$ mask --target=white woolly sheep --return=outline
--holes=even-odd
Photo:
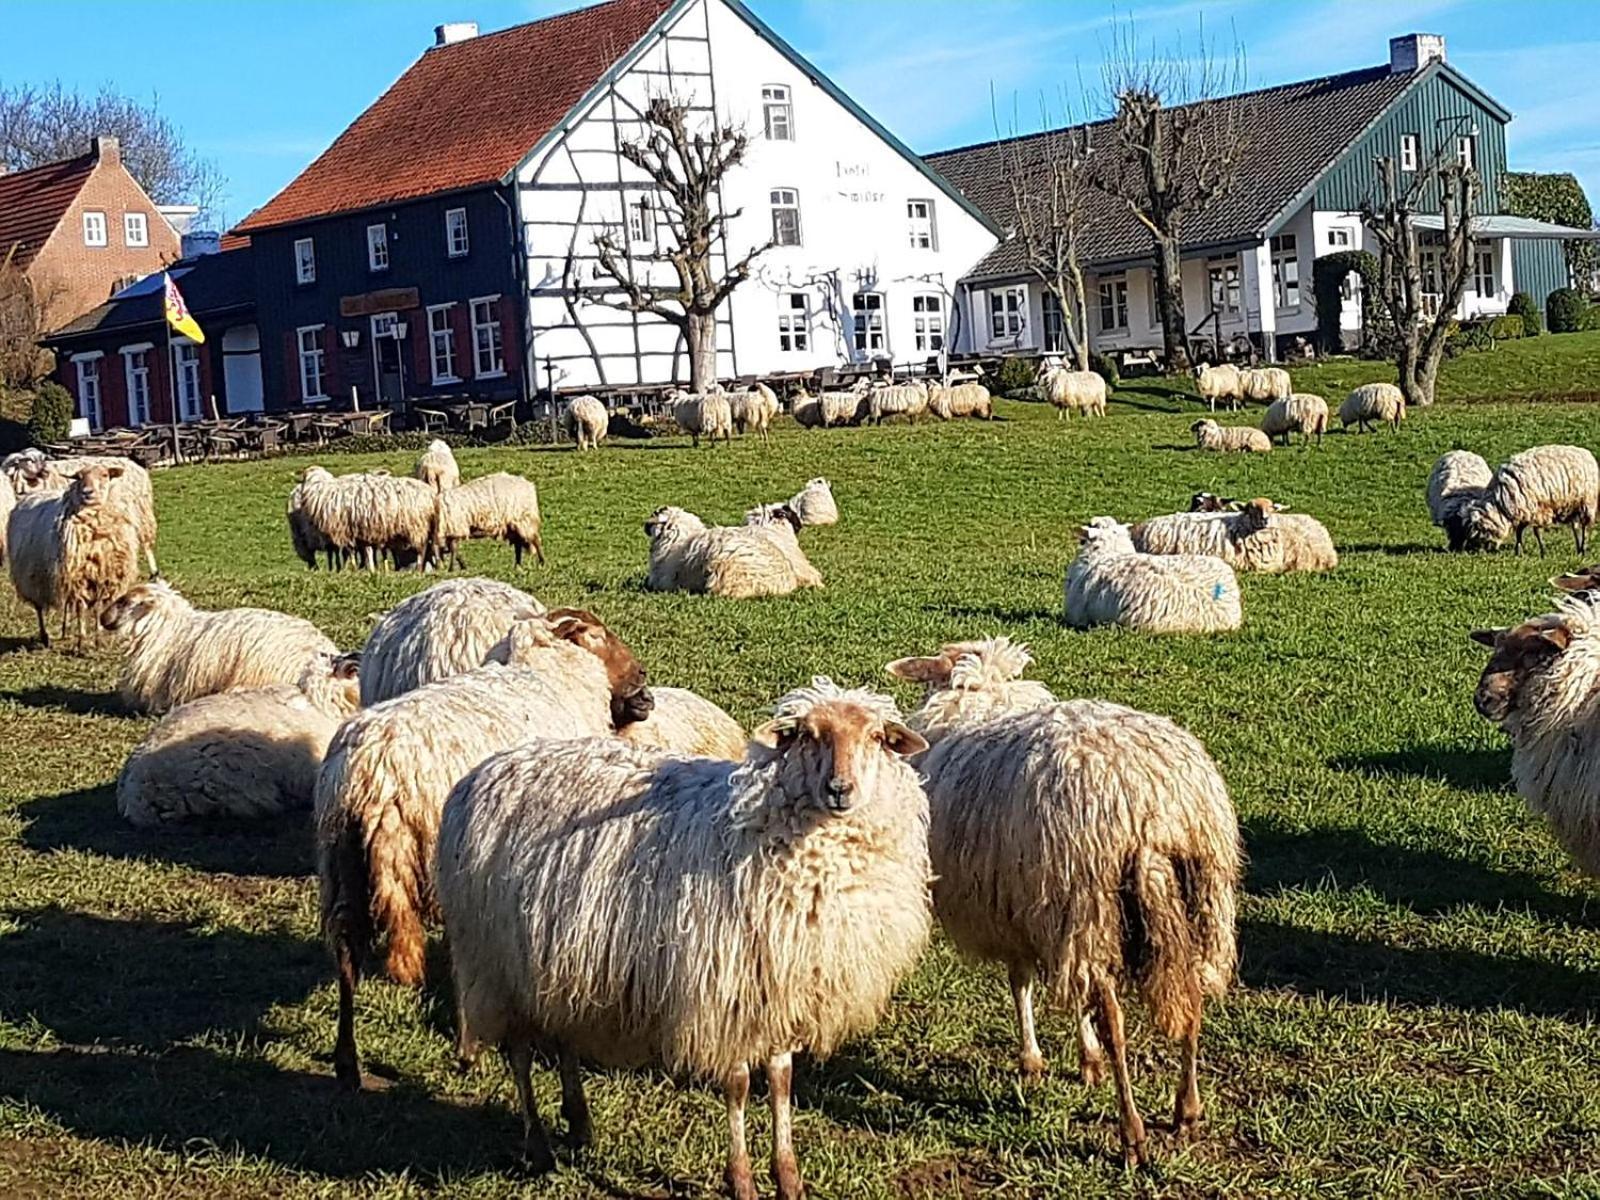
[[[122,470],[117,464],[105,465],[90,461],[63,492],[35,491],[19,500],[7,519],[7,569],[19,598],[35,609],[41,643],[50,646],[45,613],[60,610],[63,636],[70,620],[75,626],[78,645],[82,646],[86,619],[92,622],[124,590],[138,579],[139,531],[128,504],[111,496],[111,485]]]
[[[1037,374],[1037,382],[1051,404],[1056,408],[1059,420],[1069,412],[1087,416],[1104,416],[1106,411],[1107,387],[1105,378],[1096,371],[1072,371],[1063,366],[1041,362]]]
[[[449,444],[440,439],[433,439],[419,457],[414,467],[413,475],[438,493],[458,486],[462,482],[459,469]]]
[[[470,539],[496,539],[505,541],[513,548],[515,565],[521,566],[525,552],[531,548],[541,566],[545,561],[541,533],[542,521],[536,486],[521,476],[500,472],[474,479],[439,496],[437,522],[438,556],[441,562],[448,556],[457,567],[461,567],[460,542]]]
[[[722,1083],[730,1122],[726,1182],[740,1200],[756,1195],[743,1129],[752,1066],[765,1066],[774,1118],[772,1168],[779,1200],[800,1200],[804,1189],[792,1142],[789,1110],[793,1055],[802,1050],[820,1058],[878,1022],[897,983],[915,967],[930,934],[926,796],[904,757],[926,748],[885,697],[820,680],[784,698],[740,764],[661,757],[613,742],[533,742],[487,760],[458,785],[447,803],[439,840],[438,887],[458,1001],[462,1049],[502,1044],[521,1098],[529,1159],[540,1170],[554,1164],[529,1078],[534,1045],[553,1045],[559,1058],[569,1139],[581,1146],[592,1134],[577,1063],[585,1059],[607,1067],[652,1065]]]
[[[1288,397],[1273,400],[1263,415],[1260,429],[1270,438],[1281,437],[1283,445],[1289,446],[1291,433],[1301,432],[1304,442],[1310,442],[1314,436],[1319,446],[1329,423],[1329,408],[1322,396],[1310,393],[1294,393]]]
[[[53,459],[37,448],[29,448],[6,457],[0,469],[11,481],[16,498],[39,493],[58,494],[66,490],[75,476],[87,466],[96,465],[119,468],[111,477],[107,495],[127,511],[137,530],[139,546],[151,576],[158,574],[154,550],[157,538],[157,525],[150,475],[143,466],[125,457],[105,455],[67,456]]]
[[[1268,403],[1278,400],[1287,400],[1292,394],[1292,380],[1287,370],[1275,367],[1243,369],[1239,372],[1241,397],[1245,400],[1260,403]]]
[[[1207,402],[1210,410],[1215,413],[1219,399],[1227,401],[1229,409],[1237,409],[1240,405],[1243,393],[1240,372],[1236,364],[1226,363],[1214,366],[1201,362],[1194,366],[1193,373],[1199,398]]]
[[[361,652],[360,684],[362,705],[370,707],[428,683],[480,667],[489,651],[503,639],[515,622],[546,612],[539,600],[506,583],[479,577],[445,580],[409,597],[383,615],[371,631]]]
[[[164,717],[130,755],[117,781],[117,811],[132,824],[143,828],[207,818],[260,819],[311,808],[316,778],[327,746],[342,721],[359,707],[354,657],[325,657],[308,665],[297,687],[284,684],[216,693],[180,705]]]
[[[733,428],[732,408],[727,395],[718,391],[701,394],[683,394],[672,406],[673,419],[679,428],[690,435],[693,446],[697,447],[702,436],[714,444],[718,438],[731,443]]]
[[[1056,698],[1042,683],[1020,677],[1033,660],[1027,646],[1003,636],[984,640],[945,644],[935,656],[902,658],[888,664],[886,670],[891,677],[924,685],[922,705],[907,716],[907,724],[934,746],[953,729],[1054,703]]]
[[[778,541],[770,527],[746,526],[707,527],[699,517],[680,508],[664,507],[654,512],[643,528],[650,539],[650,566],[645,586],[654,591],[680,591],[717,595],[736,599],[787,594],[801,587],[821,587],[822,580],[795,543],[792,550]]]
[[[286,517],[290,532],[292,545],[297,556],[313,570],[318,566],[318,553],[325,556],[327,568],[334,571],[340,564],[340,553],[329,536],[316,524],[307,508],[307,493],[333,479],[332,475],[321,466],[306,467],[289,495],[286,507]]]
[[[1205,633],[1239,629],[1242,620],[1241,597],[1233,570],[1219,557],[1196,555],[1149,555],[1136,552],[1127,527],[1108,517],[1098,517],[1080,530],[1081,549],[1066,573],[1064,603],[1065,621],[1076,629],[1111,623],[1151,633]]]
[[[1465,514],[1469,506],[1481,505],[1494,473],[1482,457],[1470,451],[1452,450],[1440,457],[1431,471],[1427,485],[1427,502],[1432,523],[1445,530],[1449,550],[1490,549],[1503,538],[1494,534],[1508,532],[1508,526],[1496,521],[1497,529],[1485,538],[1480,532],[1484,522],[1471,520]]]
[[[1330,535],[1321,523],[1307,515],[1283,512],[1267,498],[1257,498],[1235,512],[1189,512],[1159,516],[1131,526],[1130,533],[1135,549],[1146,554],[1196,554],[1218,557],[1236,570],[1275,574],[1302,571],[1327,571],[1337,567],[1338,557]]]
[[[721,707],[687,689],[658,685],[652,687],[653,708],[645,719],[631,723],[617,732],[621,739],[638,749],[655,750],[681,755],[737,761],[743,758],[748,737],[742,727]]]
[[[819,428],[825,426],[824,415],[820,399],[802,391],[794,397],[791,404],[791,414],[797,425],[803,428]]]
[[[439,493],[417,478],[396,478],[384,472],[358,473],[337,477],[314,465],[302,471],[300,483],[290,497],[290,529],[298,553],[306,559],[305,547],[325,543],[339,560],[357,556],[366,568],[376,567],[379,554],[390,553],[414,560],[420,570],[432,549],[440,497],[454,495],[460,488]],[[302,522],[310,534],[296,533]]]
[[[1474,703],[1479,713],[1510,735],[1513,749],[1510,775],[1529,809],[1545,818],[1581,870],[1600,878],[1600,596],[1586,592],[1562,599],[1558,611],[1530,619],[1515,628],[1474,631],[1471,637],[1494,650],[1476,688]]]
[[[756,381],[746,390],[732,393],[730,397],[731,416],[735,430],[740,434],[755,433],[764,442],[769,441],[771,424],[782,408],[773,390],[762,382]]]
[[[4,564],[6,559],[7,529],[10,514],[16,506],[17,498],[13,489],[4,481],[0,479],[0,565]]]
[[[957,383],[946,385],[934,383],[929,388],[929,410],[942,421],[971,416],[993,420],[992,399],[987,388],[982,383]]]
[[[1532,528],[1541,556],[1545,553],[1542,530],[1562,523],[1571,526],[1578,554],[1584,553],[1588,531],[1600,516],[1600,469],[1592,452],[1579,446],[1551,445],[1533,448],[1514,455],[1496,470],[1481,501],[1465,503],[1458,514],[1470,537],[1479,542],[1502,542],[1514,533],[1516,553],[1521,554],[1524,532]]]
[[[1218,452],[1231,452],[1236,451],[1266,453],[1272,449],[1272,443],[1268,436],[1259,429],[1247,426],[1223,426],[1210,419],[1202,419],[1193,423],[1190,428],[1200,449]]]
[[[119,681],[120,696],[131,711],[161,713],[201,697],[233,689],[297,683],[308,665],[339,652],[333,642],[310,622],[297,616],[259,608],[238,608],[212,611],[198,610],[171,585],[163,581],[152,581],[131,587],[106,609],[101,624],[124,637],[128,646]]]
[[[818,423],[824,427],[859,424],[870,413],[870,380],[861,377],[848,390],[823,390],[818,397]]]
[[[829,480],[823,476],[808,480],[804,487],[787,501],[787,505],[799,518],[802,526],[828,526],[836,524],[839,519],[839,513]]]
[[[643,668],[626,646],[591,613],[566,608],[517,622],[480,668],[423,686],[361,712],[346,721],[331,741],[315,790],[315,829],[323,931],[335,958],[341,1001],[334,1063],[341,1083],[361,1086],[353,1023],[354,997],[362,966],[379,932],[387,936],[386,970],[397,983],[418,984],[424,976],[425,922],[434,915],[433,864],[440,812],[451,788],[485,757],[535,737],[607,736],[650,713],[651,699]]]
[[[1031,1078],[1046,1069],[1034,1029],[1032,989],[1039,981],[1078,1026],[1083,1077],[1091,1085],[1104,1078],[1107,1045],[1121,1106],[1121,1142],[1129,1162],[1141,1160],[1145,1133],[1129,1080],[1119,989],[1136,989],[1163,1034],[1184,1044],[1173,1127],[1188,1131],[1202,1116],[1196,1065],[1204,997],[1225,994],[1237,961],[1235,922],[1241,855],[1237,818],[1217,767],[1198,740],[1168,719],[1093,699],[1031,704],[1014,694],[1010,667],[985,660],[1012,657],[1018,649],[1001,640],[969,645],[952,665],[947,656],[890,663],[891,674],[918,679],[928,686],[932,749],[916,763],[928,786],[935,912],[958,949],[973,958],[1000,962],[1007,968],[1019,1028],[1021,1070]]]
[[[584,395],[572,399],[565,407],[562,414],[563,425],[568,436],[573,438],[579,451],[597,448],[607,435],[609,426],[609,415],[604,404],[596,397]]]
[[[1338,411],[1342,427],[1346,429],[1352,424],[1356,424],[1360,432],[1367,432],[1374,423],[1387,423],[1397,431],[1406,414],[1406,402],[1402,391],[1394,384],[1379,382],[1360,386],[1351,391]]]
[[[874,424],[880,425],[890,416],[902,416],[914,424],[928,409],[929,398],[927,385],[919,380],[902,384],[885,383],[875,386],[868,392],[868,419]]]

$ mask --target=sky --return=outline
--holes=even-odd
[[[1512,169],[1575,171],[1600,207],[1600,33],[1592,0],[1004,0],[748,0],[756,13],[914,150],[926,152],[994,137],[996,106],[1003,129],[1036,127],[1042,97],[1053,107],[1095,80],[1114,20],[1133,25],[1141,41],[1194,45],[1200,32],[1226,46],[1243,45],[1250,86],[1263,86],[1386,62],[1388,37],[1418,30],[1446,35],[1449,61],[1516,115],[1509,132]],[[475,19],[486,32],[578,6],[576,0],[201,0],[179,5],[141,0],[0,0],[0,84],[61,81],[91,91],[106,83],[142,99],[155,95],[198,152],[214,161],[228,181],[222,209],[235,222],[280,190],[431,44],[434,24]]]

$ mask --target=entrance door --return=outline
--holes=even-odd
[[[377,398],[380,405],[398,408],[404,397],[404,372],[400,332],[402,327],[395,313],[374,314],[371,318],[371,330]]]
[[[258,328],[253,324],[232,327],[224,332],[222,339],[226,408],[230,414],[262,411],[265,403],[261,369]]]

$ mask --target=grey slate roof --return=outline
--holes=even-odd
[[[1393,74],[1387,65],[1247,92],[1246,131],[1250,146],[1230,195],[1187,222],[1182,233],[1186,250],[1258,241],[1293,199],[1351,146],[1421,74]],[[926,160],[1003,229],[1011,224],[1009,195],[1000,168],[1005,155],[1043,151],[1050,134],[1034,134],[999,142],[993,141],[927,155]],[[1128,211],[1122,202],[1090,189],[1085,217],[1082,253],[1085,263],[1106,265],[1147,259],[1151,250],[1150,234]],[[1003,241],[969,272],[974,279],[1016,276],[1028,272],[1021,245],[1015,241]],[[1105,122],[1090,126],[1091,145]]]
[[[208,317],[254,307],[253,250],[247,245],[240,248],[178,261],[167,268],[191,312],[205,329]],[[142,326],[162,326],[164,322],[164,285],[160,271],[121,291],[117,295],[41,339],[51,345],[82,341],[91,343],[97,336]]]

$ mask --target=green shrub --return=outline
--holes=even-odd
[[[1120,376],[1118,367],[1114,359],[1104,353],[1092,352],[1090,356],[1090,369],[1101,375],[1109,387],[1113,387],[1118,383]]]
[[[1035,382],[1036,366],[1033,360],[1017,356],[1012,356],[1002,360],[997,379],[999,392],[1003,395],[1010,395],[1030,389]]]
[[[1508,314],[1490,319],[1487,324],[1489,337],[1495,341],[1516,340],[1525,336],[1525,323],[1520,315]]]
[[[1524,336],[1536,336],[1543,331],[1542,315],[1537,305],[1529,293],[1517,292],[1510,299],[1507,310],[1508,315],[1516,316],[1522,319]]]
[[[1600,304],[1591,303],[1584,311],[1579,327],[1584,331],[1600,331]]]
[[[1582,326],[1588,303],[1582,294],[1574,289],[1563,287],[1550,292],[1546,302],[1546,313],[1550,331],[1554,333],[1577,332]]]
[[[28,422],[29,435],[36,444],[59,442],[67,438],[74,413],[74,402],[69,392],[61,385],[53,381],[45,381],[37,388]]]

